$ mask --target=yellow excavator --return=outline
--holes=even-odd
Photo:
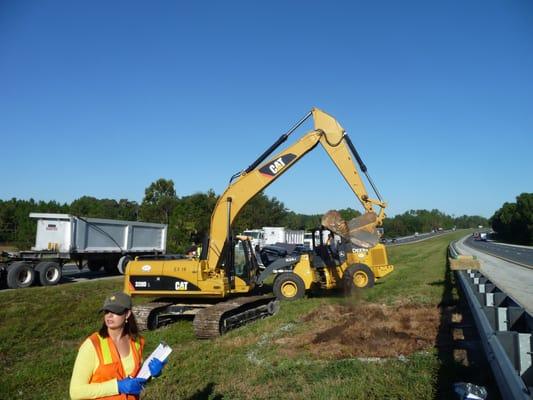
[[[156,301],[134,306],[133,311],[141,328],[154,329],[181,316],[194,315],[193,325],[196,336],[200,338],[211,338],[256,319],[275,314],[279,308],[278,299],[295,299],[303,296],[305,291],[316,285],[327,289],[344,286],[364,287],[364,276],[370,281],[391,271],[384,246],[379,243],[375,230],[385,216],[385,204],[367,173],[366,168],[346,132],[334,118],[315,107],[283,135],[247,168],[232,176],[229,185],[219,198],[212,214],[209,235],[204,241],[199,258],[188,259],[183,256],[138,257],[127,264],[123,290],[133,296],[159,297]],[[336,260],[325,260],[318,252],[326,253],[327,247],[317,244],[314,254],[302,254],[277,260],[262,272],[249,238],[232,234],[232,224],[243,207],[256,195],[272,183],[320,142],[365,209],[365,214],[347,223],[330,218],[324,222],[327,228],[340,235],[347,245]],[[297,129],[311,117],[314,121],[314,128],[289,147],[265,161]],[[379,198],[373,200],[368,195],[353,160],[353,155]],[[275,274],[274,295],[258,295],[262,284],[271,274]],[[374,206],[380,207],[377,214],[374,210]]]

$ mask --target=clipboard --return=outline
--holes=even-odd
[[[137,378],[150,379],[151,375],[149,367],[149,363],[152,359],[156,358],[163,362],[166,360],[172,351],[172,348],[162,341],[144,362],[137,375],[136,376]]]

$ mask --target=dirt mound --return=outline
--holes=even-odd
[[[359,357],[364,358],[388,358],[406,355],[435,346],[440,319],[439,309],[435,307],[420,306],[412,305],[392,306],[365,303],[361,304],[331,305],[321,307],[301,318],[309,326],[304,333],[281,338],[275,341],[279,346],[279,351],[287,356],[294,355],[303,351],[308,352],[321,359],[335,359]]]

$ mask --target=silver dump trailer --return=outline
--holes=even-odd
[[[166,253],[167,225],[141,222],[79,217],[66,214],[40,213],[31,213],[29,217],[37,219],[37,228],[35,244],[31,250],[12,253],[3,253],[0,268],[0,273],[10,289],[30,286],[35,282],[44,286],[53,285],[61,280],[63,264],[73,261],[81,270],[86,264],[91,271],[98,271],[103,268],[110,273],[123,273],[128,262],[136,256],[145,255],[160,255]]]

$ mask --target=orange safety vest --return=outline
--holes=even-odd
[[[99,365],[93,374],[89,383],[98,383],[114,379],[120,380],[126,378],[123,366],[117,349],[110,337],[104,338],[99,335],[96,331],[90,337],[97,354],[99,361]],[[140,337],[136,340],[130,339],[130,348],[133,353],[135,366],[131,376],[135,377],[141,367],[142,355],[144,344],[144,338]],[[113,400],[133,400],[138,399],[138,396],[122,394],[104,397],[100,399]]]

